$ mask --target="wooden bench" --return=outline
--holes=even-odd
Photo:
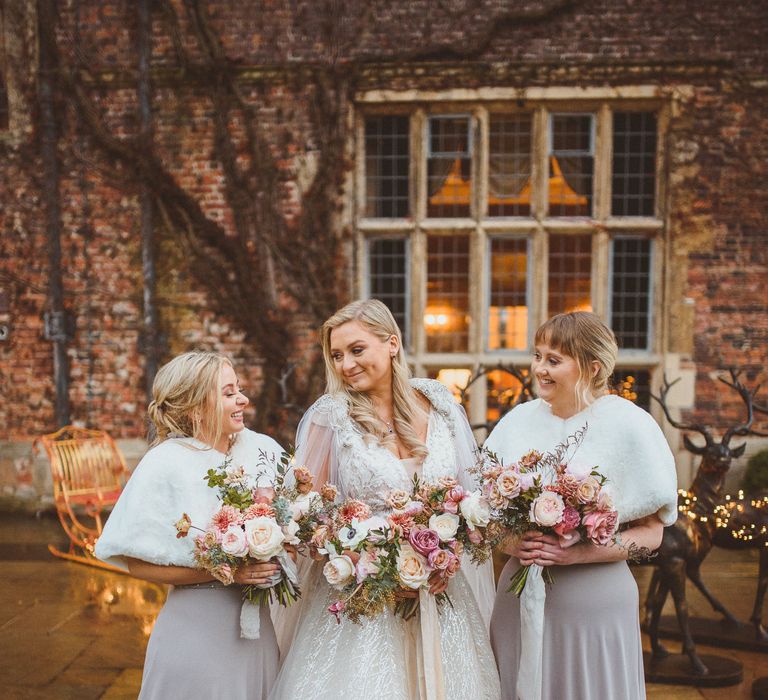
[[[54,556],[123,573],[122,570],[99,561],[94,555],[94,546],[103,529],[103,518],[119,498],[129,473],[123,457],[114,440],[105,431],[85,429],[73,426],[66,426],[55,432],[41,436],[35,443],[36,450],[42,445],[49,459],[53,483],[54,501],[59,519],[70,540],[69,552],[64,552],[49,544],[49,549]]]

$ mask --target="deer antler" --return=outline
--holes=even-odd
[[[757,404],[753,402],[752,406],[755,413],[768,414],[768,404]],[[764,432],[751,429],[750,434],[757,436],[764,437],[768,437],[768,432]],[[757,393],[757,389],[753,392],[753,396]]]
[[[722,376],[718,377],[719,381],[732,388],[738,392],[745,404],[747,409],[747,416],[746,420],[743,424],[734,426],[728,429],[722,439],[722,444],[727,445],[734,435],[744,436],[753,433],[752,426],[754,418],[754,398],[760,387],[760,383],[751,390],[746,387],[739,379],[741,371],[732,367],[728,369],[731,379],[730,381]]]
[[[682,379],[679,377],[670,383],[664,373],[660,396],[651,393],[651,397],[661,406],[667,419],[672,426],[682,431],[691,431],[700,433],[704,438],[706,442],[706,446],[710,447],[714,445],[714,441],[711,434],[707,428],[700,424],[696,423],[683,423],[672,418],[666,403],[668,393],[671,388]],[[686,437],[684,437],[686,447],[692,452],[697,453],[705,448],[699,448]]]

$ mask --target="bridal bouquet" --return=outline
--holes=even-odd
[[[546,455],[531,450],[516,462],[505,466],[491,453],[486,453],[487,458],[481,470],[482,489],[492,508],[492,518],[502,526],[506,535],[519,536],[530,529],[557,535],[567,540],[577,537],[599,545],[606,545],[613,541],[618,525],[618,514],[606,487],[606,478],[594,467],[581,468],[561,461],[565,446],[559,446],[554,452]],[[509,590],[520,596],[525,586],[530,568],[526,566],[520,568],[511,581]],[[547,583],[554,583],[549,567],[544,568],[542,575]]]
[[[195,527],[186,512],[176,524],[177,537],[186,537],[191,529],[201,531],[194,539],[194,556],[197,564],[226,585],[232,584],[237,567],[247,563],[268,561],[274,558],[281,564],[281,572],[265,587],[250,585],[244,587],[244,597],[255,605],[275,600],[285,607],[295,601],[300,594],[295,566],[288,550],[300,546],[298,519],[320,496],[311,490],[312,478],[304,467],[296,468],[295,486],[286,486],[285,477],[291,469],[289,456],[284,454],[276,468],[274,483],[268,487],[257,486],[263,473],[251,477],[242,466],[233,468],[230,457],[219,467],[208,471],[206,478],[209,487],[218,489],[221,505],[205,528]],[[261,461],[267,460],[266,454],[261,454]]]
[[[480,492],[466,493],[453,478],[444,480],[433,486],[422,486],[416,479],[411,493],[397,489],[387,494],[386,505],[392,510],[386,515],[373,515],[366,504],[356,499],[334,505],[317,519],[317,526],[310,539],[317,552],[328,557],[323,570],[327,582],[343,596],[328,609],[340,621],[341,614],[358,623],[361,617],[374,617],[389,606],[407,620],[418,610],[419,600],[413,593],[454,576],[460,568],[462,552],[466,549],[475,561],[483,561],[491,555],[491,539],[486,538],[486,529],[490,526],[490,508]],[[435,596],[438,606],[450,601],[444,592]]]

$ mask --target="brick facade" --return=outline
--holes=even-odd
[[[209,0],[210,18],[238,77],[244,99],[256,107],[261,131],[273,135],[273,157],[282,174],[283,212],[289,222],[298,215],[315,145],[302,66],[334,60],[355,67],[357,90],[433,90],[654,85],[673,103],[665,147],[667,228],[663,286],[664,344],[661,365],[694,375],[693,394],[678,403],[684,415],[720,427],[739,415],[740,404],[714,380],[714,371],[731,365],[746,366],[750,382],[763,375],[768,337],[766,195],[768,160],[768,111],[765,106],[768,57],[762,32],[768,24],[768,5],[758,0],[731,4],[725,12],[720,2],[675,3],[587,0],[572,2],[480,2],[312,3],[265,3],[256,10],[244,3]],[[120,439],[138,438],[144,431],[143,359],[139,341],[142,315],[138,193],[121,185],[104,156],[90,139],[77,136],[78,114],[61,105],[62,262],[66,304],[77,324],[69,349],[72,419],[104,428]],[[48,275],[33,71],[12,71],[10,55],[5,79],[11,106],[10,130],[0,136],[0,321],[9,331],[0,345],[0,441],[20,442],[54,427],[51,347],[42,334]],[[214,159],[213,104],[195,80],[179,80],[174,41],[183,42],[194,60],[196,49],[182,2],[158,4],[153,13],[153,111],[157,149],[179,185],[199,201],[206,215],[231,230],[233,214],[226,203],[221,165]],[[134,2],[87,0],[60,4],[59,44],[71,54],[74,42],[97,84],[93,91],[114,134],[136,133]],[[268,372],[234,320],[211,309],[205,288],[190,274],[181,244],[163,230],[158,261],[158,297],[168,356],[192,347],[216,349],[232,356],[245,384],[257,389]],[[24,12],[4,18],[6,37],[21,26],[34,27],[34,2]],[[180,33],[170,35],[166,7],[176,11]],[[297,321],[305,349],[314,341],[311,333]],[[8,53],[26,51],[10,40]],[[242,123],[230,127],[244,139]],[[335,33],[333,43],[326,39],[329,25]]]

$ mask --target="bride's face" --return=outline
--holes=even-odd
[[[356,391],[369,392],[391,385],[392,371],[392,357],[398,350],[396,336],[392,336],[387,340],[382,341],[358,321],[349,321],[332,330],[330,336],[330,355],[335,370],[344,383]]]

